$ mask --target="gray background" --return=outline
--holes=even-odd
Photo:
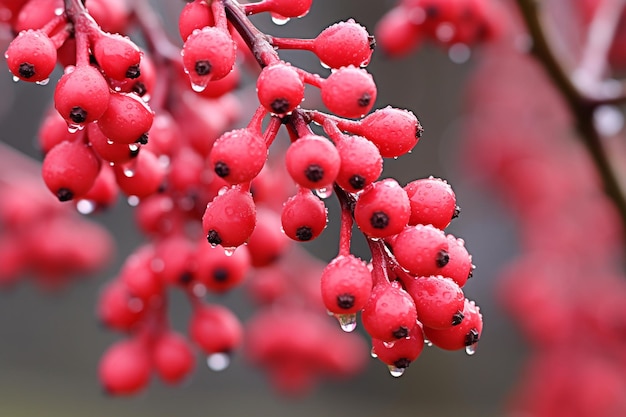
[[[459,168],[457,147],[460,100],[464,81],[473,64],[454,65],[441,50],[427,47],[411,57],[390,61],[377,51],[369,68],[380,88],[376,108],[389,104],[414,110],[427,131],[412,154],[385,163],[385,176],[394,176],[401,182],[431,175],[447,178],[455,190],[463,212],[450,228],[450,232],[465,239],[478,267],[474,278],[465,288],[467,296],[477,301],[485,317],[485,331],[476,356],[468,357],[462,352],[446,352],[433,348],[426,350],[401,378],[393,379],[381,363],[372,359],[365,373],[352,381],[326,382],[305,398],[287,399],[276,394],[259,371],[250,367],[240,358],[236,358],[228,370],[217,374],[200,365],[191,381],[180,388],[168,388],[155,381],[143,395],[127,399],[110,398],[102,394],[96,375],[99,356],[118,336],[98,326],[94,312],[99,287],[117,270],[125,255],[143,240],[133,224],[130,210],[122,203],[109,212],[94,218],[107,225],[118,240],[117,262],[97,276],[79,282],[60,293],[52,295],[40,292],[26,281],[11,292],[0,293],[0,416],[20,417],[85,416],[339,416],[444,416],[485,417],[501,415],[506,396],[514,384],[526,350],[508,318],[502,313],[493,295],[497,269],[515,254],[515,227],[490,195],[468,179],[468,175]],[[0,78],[0,139],[38,159],[38,153],[33,144],[41,114],[50,101],[54,83],[45,87],[12,82],[9,73]],[[305,18],[282,27],[275,27],[264,17],[254,19],[263,30],[278,36],[313,37],[326,25],[352,17],[372,30],[380,15],[394,5],[392,1],[315,0],[311,13]],[[165,22],[171,26],[183,3],[175,0],[156,2],[152,3],[165,11]],[[306,246],[320,257],[328,259],[334,255],[326,242],[337,238],[330,228],[318,245]],[[173,323],[184,324],[189,311],[185,301],[173,294]],[[306,53],[294,52],[282,55],[307,69],[318,70],[320,65]],[[241,292],[236,291],[224,300],[237,311],[246,311]]]

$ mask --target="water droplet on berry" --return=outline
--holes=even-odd
[[[68,124],[68,132],[72,134],[84,129],[85,125],[83,124],[77,124],[72,123]]]
[[[377,358],[378,356],[375,351],[374,347],[373,346],[370,352],[370,356],[373,358]]]
[[[398,368],[392,365],[388,365],[388,368],[391,375],[392,376],[396,378],[397,378],[403,375],[406,369],[407,368]]]
[[[234,254],[237,248],[238,247],[225,247],[224,249],[224,253],[225,255],[230,257],[231,256]]]
[[[351,332],[355,330],[357,325],[357,318],[356,314],[337,314],[335,316],[339,322],[341,329],[345,332]]]
[[[332,189],[329,185],[328,187],[324,187],[320,188],[314,190],[314,193],[320,198],[325,199],[331,196],[332,194]]]
[[[125,166],[123,169],[123,173],[125,177],[131,178],[134,177],[135,173],[135,171],[132,167],[128,166]]]
[[[127,202],[131,207],[135,207],[139,204],[140,200],[139,197],[135,196],[130,196],[127,198]]]
[[[289,22],[290,18],[288,18],[281,16],[277,14],[272,13],[271,15],[271,19],[273,23],[280,26],[284,25]]]
[[[16,82],[20,81],[19,77],[15,76],[12,77],[13,81],[14,82],[18,83]]]
[[[55,8],[54,13],[57,16],[59,16],[63,14],[64,12],[64,8],[62,8],[58,7],[60,8]]]
[[[383,344],[385,347],[391,349],[395,344],[395,342],[393,341],[390,342],[384,341]]]
[[[44,86],[48,84],[50,80],[51,79],[47,78],[39,81],[34,82],[38,85]]]
[[[77,201],[76,206],[77,211],[83,215],[87,215],[92,213],[96,210],[97,206],[97,205],[94,201],[85,199],[82,199]]]
[[[207,290],[205,285],[201,283],[197,283],[193,286],[192,291],[193,295],[199,298],[204,297],[202,296],[206,295]]]
[[[331,67],[323,62],[324,61],[320,61],[321,66],[326,69],[331,69]]]
[[[477,344],[479,343],[474,343],[465,347],[465,351],[467,355],[471,356],[475,354],[477,349]]]
[[[426,346],[431,347],[433,346],[433,343],[428,339],[424,338],[424,342]]]
[[[193,91],[200,93],[204,91],[206,89],[207,85],[208,84],[202,84],[192,83],[191,86]]]
[[[212,354],[207,357],[207,366],[213,371],[219,372],[225,370],[230,364],[230,357],[228,354],[219,352]]]

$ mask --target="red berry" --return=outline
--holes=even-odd
[[[166,169],[156,156],[147,149],[142,149],[136,157],[130,162],[124,166],[116,165],[114,169],[118,185],[123,192],[128,196],[133,196],[141,199],[156,193],[163,184],[166,174]]]
[[[102,385],[106,392],[113,395],[130,395],[135,394],[144,388],[148,384],[152,367],[149,355],[145,347],[135,340],[126,340],[115,343],[107,350],[101,359],[99,366],[99,377]]]
[[[394,282],[394,283],[375,286],[369,299],[362,312],[362,319],[363,325],[366,331],[372,338],[379,339],[385,342],[391,342],[411,336],[411,330],[415,328],[417,319],[415,304],[410,295]]]
[[[282,228],[286,235],[290,238],[297,241],[308,241],[317,238],[325,228],[327,224],[327,210],[323,202],[308,189],[304,188],[300,188],[297,194],[291,197],[284,203],[281,214],[281,220]]]
[[[396,372],[400,373],[419,357],[424,347],[424,338],[422,328],[418,322],[410,332],[410,336],[406,338],[396,340],[390,343],[377,339],[372,339],[372,352],[379,360],[388,365],[394,376],[396,376]]]
[[[413,225],[418,224],[430,224],[442,230],[446,228],[454,217],[458,214],[458,208],[456,204],[456,198],[451,186],[445,181],[441,179],[430,177],[432,178],[420,179],[411,182],[404,187],[410,199],[411,213],[409,224]]]
[[[180,334],[173,331],[167,331],[159,336],[156,340],[153,347],[152,358],[155,370],[162,380],[170,384],[175,384],[180,382],[192,372],[195,363],[195,359],[193,351],[189,343],[185,337]]]
[[[86,146],[80,139],[73,141],[63,141],[52,148],[46,155],[43,161],[42,168],[42,176],[47,186],[60,201],[68,201],[86,194],[92,187],[98,175],[100,168],[100,162],[90,147]]]
[[[5,55],[9,69],[19,79],[31,82],[43,82],[47,81],[55,67],[57,59],[57,52],[54,44],[47,34],[40,30],[27,30],[19,33],[9,45]]]
[[[195,280],[205,285],[208,290],[217,293],[224,293],[240,285],[246,277],[250,269],[251,263],[250,255],[246,246],[240,247],[233,252],[227,252],[223,247],[207,245],[205,242],[200,242],[195,254],[195,259],[196,265],[193,273]]]
[[[212,305],[203,305],[195,308],[189,325],[189,333],[191,338],[206,354],[221,353],[230,353],[237,349],[241,343],[243,338],[243,328],[238,318],[228,309],[219,305]]]
[[[331,186],[339,171],[340,165],[340,159],[338,151],[332,143],[324,137],[310,134],[298,139],[289,146],[285,155],[285,161],[288,172],[295,182],[305,188],[317,189]]]
[[[282,61],[268,66],[263,69],[257,80],[257,93],[260,103],[270,112],[274,114],[283,115],[290,113],[301,104],[304,98],[305,87],[301,75],[289,64]]]
[[[249,192],[243,190],[239,187],[235,186],[222,192],[217,196],[208,204],[202,219],[204,233],[206,234],[208,242],[213,245],[221,245],[225,248],[231,249],[239,246],[245,243],[249,238],[256,224],[256,208],[252,196]]]
[[[466,249],[464,240],[451,235],[447,235],[449,262],[440,270],[440,274],[455,281],[460,287],[463,287],[472,274],[474,267],[472,263],[472,257]]]
[[[164,291],[164,284],[157,275],[155,269],[155,254],[153,246],[146,244],[138,249],[130,256],[125,261],[119,273],[119,278],[125,285],[131,295],[140,299],[145,303],[149,303],[154,297],[160,297]]]
[[[394,238],[392,244],[393,252],[399,264],[413,275],[420,276],[440,275],[442,268],[449,262],[448,247],[448,242],[444,233],[440,230],[431,225],[418,225],[414,226],[408,226]]]
[[[263,167],[267,158],[267,148],[263,137],[252,130],[244,128],[226,132],[216,140],[209,156],[209,160],[212,167],[216,174],[231,184],[239,184],[252,181],[259,173]]]
[[[78,66],[76,67],[67,67],[64,73],[57,84],[54,95],[55,108],[70,125],[82,125],[99,119],[109,106],[110,90],[106,81],[100,72],[95,68],[91,66]]]
[[[185,5],[180,13],[178,23],[179,33],[184,42],[195,30],[199,30],[208,26],[215,26],[213,14],[209,5],[205,0],[197,0],[189,2]]]
[[[110,95],[110,99],[108,107],[98,120],[98,126],[108,139],[116,143],[128,144],[135,143],[147,143],[148,139],[148,133],[153,122],[154,114],[145,101],[135,94],[115,93]]]
[[[357,224],[361,231],[370,237],[379,238],[391,236],[401,232],[407,224],[410,214],[410,208],[408,196],[402,187],[393,179],[389,178],[373,183],[365,188],[359,197],[355,206],[354,213],[354,217]]]
[[[418,320],[425,326],[433,328],[447,328],[458,325],[463,321],[463,310],[465,297],[463,291],[453,280],[439,276],[428,276],[409,279],[403,281],[404,286],[415,302]]]
[[[236,52],[236,45],[228,32],[216,27],[206,27],[196,32],[193,32],[185,41],[182,52],[183,56],[183,62],[185,70],[188,74],[194,90],[201,91],[205,89],[209,81],[222,79],[231,72],[235,64]]]
[[[432,329],[424,326],[424,331],[426,338],[436,346],[448,350],[459,350],[465,348],[469,354],[474,353],[475,347],[481,336],[483,327],[483,322],[479,307],[472,301],[466,299],[463,311],[464,319],[459,325],[444,329]]]
[[[97,37],[92,46],[94,56],[98,64],[107,76],[115,80],[134,79],[140,77],[140,67],[141,53],[138,47],[131,40],[126,37],[116,34],[104,33]]]
[[[363,67],[369,63],[372,54],[373,46],[373,40],[363,26],[350,19],[350,20],[336,23],[325,29],[315,38],[313,45],[313,50],[323,63],[332,68],[336,69],[349,66]]]
[[[127,288],[121,281],[115,280],[106,285],[101,292],[99,298],[97,312],[98,318],[103,324],[109,328],[122,331],[130,331],[144,315],[145,309],[142,301],[132,297]]]
[[[333,72],[321,85],[321,95],[324,105],[332,112],[342,117],[355,118],[359,118],[368,113],[375,103],[377,92],[376,86],[372,77],[366,70],[352,66],[343,67]]]
[[[281,222],[279,214],[275,211],[268,208],[262,208],[257,210],[257,223],[253,232],[251,235],[247,244],[247,248],[250,254],[252,266],[256,268],[264,267],[278,261],[288,248],[291,242],[281,231]]]
[[[329,312],[340,315],[347,314],[353,314],[363,309],[370,297],[372,290],[372,276],[365,262],[358,258],[352,255],[345,256],[341,255],[332,260],[324,269],[321,278],[321,292],[325,307]]]
[[[419,26],[411,18],[411,9],[399,6],[393,8],[388,12],[379,20],[375,29],[375,33],[377,45],[381,47],[384,53],[392,57],[398,57],[406,55],[415,50],[422,40],[423,35],[421,35]]]
[[[97,155],[102,159],[108,162],[113,163],[118,165],[126,163],[137,157],[140,150],[140,144],[134,144],[130,145],[128,144],[111,142],[105,135],[99,127],[97,123],[89,123],[86,129],[87,137],[92,148]],[[67,131],[67,124],[65,124],[66,128]]]
[[[378,149],[372,142],[361,136],[342,135],[342,139],[336,142],[336,147],[340,157],[341,161],[339,172],[336,179],[337,184],[347,191],[353,193],[359,192],[379,178],[383,169],[383,160]]]

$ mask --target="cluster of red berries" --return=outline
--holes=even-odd
[[[13,9],[9,22],[17,35],[6,52],[8,67],[18,80],[45,83],[58,61],[65,69],[55,88],[54,105],[40,129],[44,181],[59,201],[73,201],[84,214],[114,204],[120,190],[136,208],[137,224],[149,240],[128,256],[117,276],[103,289],[97,310],[102,323],[129,336],[106,351],[100,365],[100,377],[107,392],[132,395],[146,386],[154,372],[167,383],[178,383],[192,372],[195,363],[194,346],[202,351],[212,369],[221,370],[244,341],[245,328],[229,308],[206,300],[206,293],[222,294],[237,287],[249,278],[251,293],[263,307],[249,324],[248,358],[266,369],[283,389],[307,388],[319,375],[351,375],[363,366],[359,359],[345,359],[363,346],[353,336],[328,330],[319,317],[326,310],[338,318],[344,331],[353,331],[360,311],[364,327],[373,340],[373,352],[397,377],[419,356],[426,340],[444,349],[473,351],[482,331],[482,317],[477,306],[465,298],[462,289],[474,267],[463,241],[443,231],[458,213],[455,195],[447,182],[434,178],[419,179],[402,186],[392,178],[381,179],[384,158],[395,158],[410,152],[422,135],[422,126],[412,111],[389,107],[372,111],[377,95],[376,83],[366,69],[375,43],[365,28],[352,20],[333,24],[313,39],[278,38],[261,33],[246,16],[265,12],[280,20],[305,16],[312,0],[267,0],[242,4],[234,0],[187,2],[178,19],[182,48],[170,42],[159,29],[158,19],[145,2],[56,0],[32,13],[39,0],[28,0]],[[315,240],[325,229],[329,218],[323,199],[335,193],[342,206],[339,253],[325,268],[311,267],[318,273],[313,297],[309,284],[287,272],[313,262],[307,255],[295,257],[293,243]],[[234,94],[243,67],[255,74],[258,108],[246,126],[229,131],[240,110]],[[186,336],[174,330],[168,320],[167,292],[175,287],[186,294],[193,309]],[[298,49],[312,51],[331,72],[326,76],[311,73],[280,59],[279,50]],[[350,254],[353,222],[366,237],[373,255],[370,263]],[[318,89],[327,112],[302,107],[307,86]],[[101,17],[118,30],[113,35],[92,11],[122,2],[124,13]],[[290,142],[285,153],[270,159],[269,150],[284,125]],[[147,47],[143,51],[121,34],[130,33],[131,25],[142,33]],[[294,334],[292,321],[307,322]]]
[[[464,57],[468,56],[469,47],[475,44],[492,40],[498,38],[503,30],[503,24],[502,17],[504,13],[499,4],[492,0],[402,0],[384,15],[379,22],[376,29],[376,35],[377,43],[383,48],[384,52],[392,56],[400,56],[408,54],[425,42],[431,42],[449,49],[452,58],[462,61]]]
[[[571,135],[573,119],[547,78],[530,58],[507,45],[495,45],[484,50],[484,56],[468,86],[465,149],[473,171],[479,174],[490,190],[494,190],[514,217],[520,238],[520,254],[506,266],[500,275],[499,298],[503,307],[509,312],[531,348],[531,355],[508,405],[515,414],[543,417],[569,416],[592,417],[618,416],[626,413],[624,365],[626,318],[624,307],[626,288],[623,271],[617,262],[623,249],[623,227],[614,208],[603,193],[594,166],[582,146]]]

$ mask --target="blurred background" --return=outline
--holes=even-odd
[[[118,336],[98,325],[94,311],[99,289],[119,268],[126,255],[142,242],[128,206],[122,201],[108,212],[92,216],[113,233],[117,241],[117,260],[100,274],[80,280],[59,292],[46,293],[25,281],[11,290],[0,293],[0,417],[164,416],[336,416],[357,415],[365,417],[382,415],[442,417],[446,416],[483,417],[500,416],[509,393],[513,388],[526,352],[524,343],[494,296],[498,269],[516,254],[516,226],[497,202],[466,170],[459,142],[461,134],[460,115],[464,82],[473,70],[473,59],[461,64],[453,63],[443,50],[425,45],[419,52],[402,59],[388,59],[377,50],[369,67],[378,85],[377,108],[389,104],[414,111],[424,125],[424,136],[411,154],[385,162],[385,176],[397,178],[401,183],[431,175],[448,179],[456,193],[463,214],[448,228],[449,232],[464,239],[477,267],[473,278],[464,289],[468,298],[476,300],[484,316],[485,328],[477,353],[471,357],[462,352],[448,352],[429,347],[401,378],[392,378],[383,363],[372,359],[364,373],[350,381],[324,381],[309,395],[299,398],[286,398],[276,393],[261,372],[236,356],[228,369],[217,374],[200,364],[192,379],[181,387],[167,387],[155,380],[141,396],[130,398],[111,398],[103,393],[97,379],[97,364],[102,353]],[[8,72],[0,80],[0,140],[37,160],[41,159],[35,144],[38,123],[50,102],[54,87],[13,83]],[[279,36],[314,37],[325,27],[337,21],[353,18],[372,31],[380,16],[394,5],[394,1],[315,0],[311,11],[306,17],[279,27],[263,16],[253,19],[263,31]],[[179,43],[174,26],[183,1],[151,0],[160,12],[172,38]],[[329,242],[336,240],[336,229],[331,226],[317,243],[306,246],[317,256],[327,261],[335,255]],[[179,329],[184,328],[189,312],[187,302],[173,293],[172,320]],[[306,53],[291,52],[283,56],[299,66],[316,71],[320,69],[318,61]],[[224,297],[224,302],[244,317],[247,311],[240,289]]]

